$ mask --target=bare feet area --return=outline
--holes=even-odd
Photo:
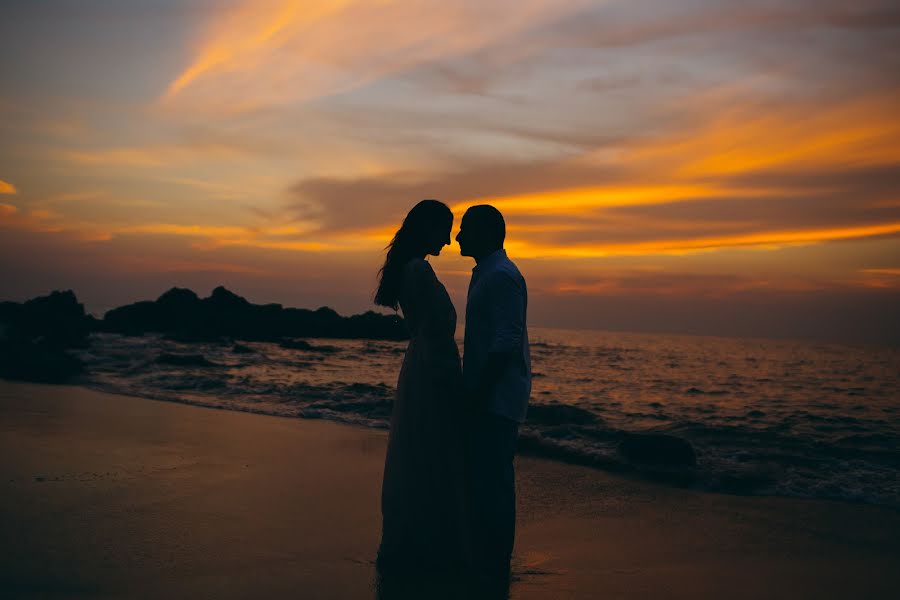
[[[107,394],[76,387],[0,382],[0,596],[15,597],[271,598],[391,598],[391,592],[378,588],[373,561],[380,534],[379,496],[386,438],[383,431],[319,421],[262,416]],[[519,520],[509,598],[890,598],[900,593],[900,513],[892,509],[843,502],[720,495],[658,485],[538,458],[517,458]],[[440,597],[449,582],[418,582],[417,597]]]

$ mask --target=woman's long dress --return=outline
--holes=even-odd
[[[393,408],[382,490],[382,536],[378,563],[381,568],[456,570],[465,566],[468,560],[464,511],[463,397],[460,358],[455,339],[456,313],[446,290],[436,277],[429,263],[423,259],[412,259],[404,268],[399,303],[410,332],[410,341],[402,364]]]

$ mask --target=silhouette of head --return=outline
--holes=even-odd
[[[425,199],[416,204],[409,212],[388,246],[384,265],[379,272],[379,283],[374,300],[376,304],[397,310],[402,268],[412,258],[422,258],[427,255],[439,255],[443,247],[450,244],[453,221],[452,211],[442,202],[431,199]]]
[[[505,240],[505,221],[499,210],[489,205],[479,205],[468,208],[462,219],[459,232],[456,237],[456,241],[460,244],[461,255],[473,257],[476,261],[502,248]]]

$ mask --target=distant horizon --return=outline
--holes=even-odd
[[[895,320],[892,336],[890,322],[885,324],[888,335],[871,339],[856,338],[834,334],[830,336],[825,331],[820,335],[781,335],[772,331],[764,335],[748,333],[730,333],[711,329],[703,331],[669,328],[641,329],[592,324],[572,325],[558,325],[536,322],[529,317],[529,328],[581,332],[595,332],[698,337],[709,337],[747,340],[774,341],[789,341],[809,343],[830,343],[848,345],[863,345],[890,348],[900,347],[900,319]],[[209,297],[215,288],[223,287],[255,304],[279,304],[286,308],[314,310],[321,308],[329,308],[344,316],[372,311],[382,314],[393,314],[392,310],[374,305],[357,309],[339,309],[332,303],[320,303],[284,302],[276,300],[251,298],[240,290],[224,284],[212,285],[206,292],[191,287],[174,285],[162,289],[155,295],[149,295],[106,307],[93,306],[86,302],[74,288],[59,287],[23,298],[0,297],[0,302],[9,301],[20,303],[33,298],[48,295],[52,292],[71,290],[80,303],[84,305],[86,313],[100,319],[110,310],[129,304],[142,301],[154,301],[167,291],[176,287],[193,291],[201,298]],[[465,325],[463,311],[457,309],[459,313],[458,320],[458,333]],[[403,311],[396,311],[401,317]],[[900,304],[900,295],[896,299]]]

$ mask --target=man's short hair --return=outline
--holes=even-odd
[[[466,214],[470,221],[475,221],[476,228],[486,237],[485,241],[502,248],[505,238],[506,228],[504,219],[500,211],[491,205],[477,205],[467,209]]]

